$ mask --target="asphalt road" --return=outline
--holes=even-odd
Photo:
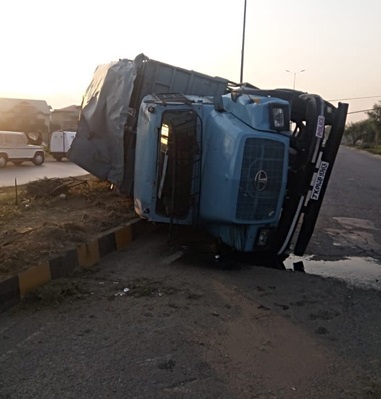
[[[36,166],[30,162],[26,162],[19,166],[14,166],[11,162],[4,168],[0,169],[0,186],[13,186],[15,183],[15,179],[17,179],[17,185],[25,184],[29,182],[47,177],[48,178],[58,177],[61,178],[71,176],[77,176],[87,174],[88,172],[76,165],[66,160],[59,162],[50,159],[40,166]]]
[[[373,257],[381,262],[381,157],[364,152],[351,149],[341,146],[323,203],[314,235],[308,248],[308,253],[320,259],[341,259],[346,256],[357,257]]]
[[[378,228],[381,228],[381,156],[368,153],[364,151],[359,151],[349,148],[341,147],[336,163],[331,182],[330,180],[329,192],[324,204],[324,213],[329,216],[356,217],[367,219],[373,221]]]
[[[165,229],[134,242],[128,250],[110,255],[94,268],[68,279],[57,280],[39,291],[21,306],[0,315],[0,399],[31,398],[184,398],[341,399],[381,398],[381,295],[379,290],[363,290],[347,286],[339,281],[306,274],[255,267],[215,263],[207,250],[194,253],[180,242],[168,244]],[[340,259],[344,256],[369,256],[380,260],[380,218],[381,162],[380,158],[342,148],[340,152],[309,252],[322,259]]]

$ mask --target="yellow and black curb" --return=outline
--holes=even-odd
[[[133,219],[128,223],[108,231],[94,239],[69,250],[64,254],[60,256],[46,261],[18,274],[17,276],[12,277],[0,282],[0,312],[6,310],[20,302],[28,293],[52,280],[62,277],[68,277],[75,269],[85,269],[94,265],[107,255],[113,252],[123,250],[127,248],[130,242],[143,235],[151,229],[153,225],[146,221],[141,219]]]

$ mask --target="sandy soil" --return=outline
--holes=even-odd
[[[109,229],[129,220],[134,216],[132,204],[130,200],[115,193],[107,182],[101,182],[90,175],[72,178],[43,179],[18,187],[17,197],[14,187],[0,189],[0,280],[14,275],[42,261],[50,258]]]

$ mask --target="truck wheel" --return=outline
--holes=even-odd
[[[54,156],[54,158],[55,158],[57,162],[61,162],[62,161],[62,157],[60,156]]]
[[[293,111],[297,119],[300,119],[300,115],[302,115],[302,121],[297,122],[297,128],[294,133],[292,140],[295,145],[295,149],[299,152],[299,166],[303,168],[311,164],[314,154],[317,153],[316,146],[320,146],[320,143],[316,135],[317,119],[323,105],[320,97],[313,95],[302,94],[293,102]]]
[[[43,164],[45,159],[44,157],[44,153],[42,152],[37,152],[34,156],[33,160],[31,161],[37,166],[38,166]]]
[[[7,162],[7,156],[4,154],[0,154],[0,168],[4,168],[6,166]]]

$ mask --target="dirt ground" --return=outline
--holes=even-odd
[[[18,187],[17,194],[15,187],[0,187],[0,281],[12,276],[26,269],[63,252],[103,232],[135,217],[132,201],[112,190],[109,183],[100,181],[91,175],[86,175],[78,177],[43,179]]]
[[[240,264],[231,267],[212,260],[206,252],[193,251],[191,247],[168,245],[167,228],[162,228],[132,243],[127,251],[111,254],[99,264],[72,277],[59,279],[38,289],[23,303],[0,317],[0,397],[9,399],[30,398],[48,399],[57,397],[70,399],[81,398],[200,399],[379,399],[381,395],[381,350],[380,293],[374,290],[366,291],[349,287],[342,282],[298,272],[286,271]]]

